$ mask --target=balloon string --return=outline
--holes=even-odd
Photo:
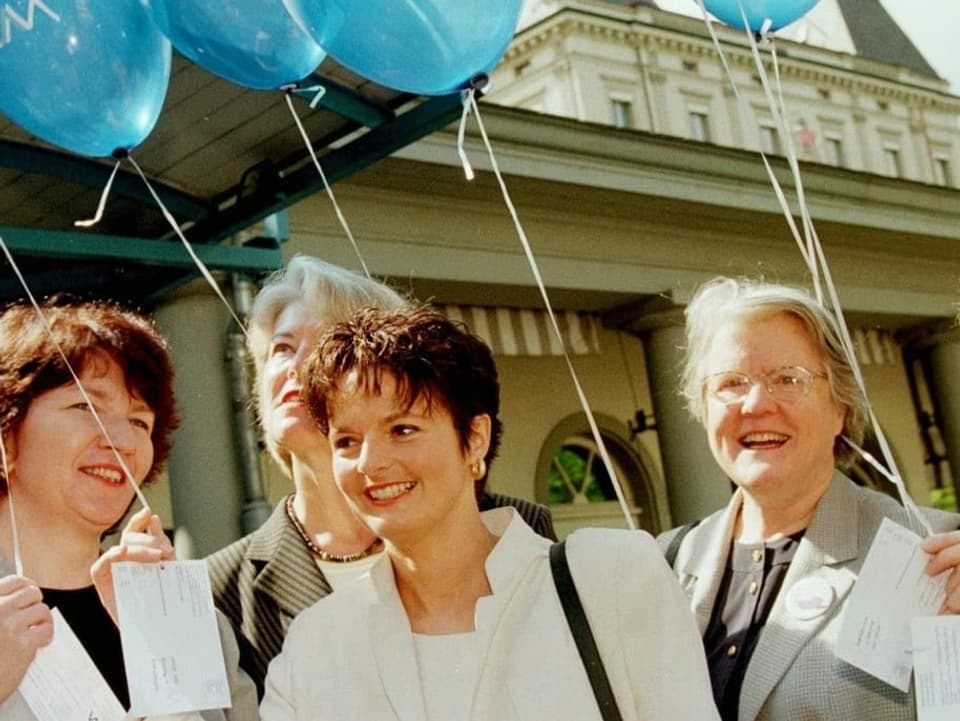
[[[11,476],[5,446],[5,442],[3,438],[2,429],[0,429],[0,461],[2,465],[5,482],[11,527],[12,539],[12,546],[15,575],[23,577],[23,566],[16,520],[13,497]]]
[[[628,527],[632,530],[636,530],[636,524],[631,510],[628,504],[618,475],[611,459],[583,388],[572,362],[569,352],[547,292],[536,260],[529,242],[501,173],[488,137],[474,95],[469,95],[469,101],[491,163],[491,167],[497,180],[520,241],[543,300],[550,319],[552,328],[572,379],[577,395],[588,421],[589,426],[600,455],[613,486]]]
[[[115,446],[95,406],[54,334],[52,325],[40,307],[3,238],[0,235],[0,248],[14,271],[22,286],[38,317],[45,326],[49,339],[56,349],[91,413],[100,431],[107,442],[115,458],[122,469],[127,480],[130,484],[143,507],[149,509],[149,505],[123,458]]]
[[[855,450],[865,460],[888,480],[896,486],[900,494],[909,518],[919,525],[914,529],[920,531],[919,536],[932,535],[934,531],[930,523],[906,491],[902,487],[902,478],[897,470],[890,472],[871,454],[843,435],[842,440]],[[884,437],[884,443],[881,447],[885,455],[888,449]],[[875,421],[871,410],[871,419]]]
[[[784,191],[764,151],[760,149],[760,155],[772,186],[792,236],[814,280],[814,284],[817,290],[817,299],[821,299],[817,277],[816,263],[812,254],[807,248],[802,240]],[[746,102],[740,91],[731,71],[724,51],[714,30],[712,22],[702,0],[696,0],[702,13],[716,51],[727,79],[736,99],[742,104]],[[764,71],[761,66],[758,71],[764,78]],[[782,134],[778,123],[778,134]],[[748,25],[744,17],[745,28]],[[770,114],[775,115],[773,109]],[[746,108],[752,111],[751,107]]]
[[[244,324],[239,318],[207,266],[197,254],[181,230],[172,214],[166,207],[140,167],[132,156],[127,156],[127,160],[132,164],[160,209],[163,216],[179,239],[201,274],[219,298],[242,333],[247,337],[248,333]]]
[[[803,226],[804,236],[802,241],[798,233],[794,237],[811,273],[817,299],[822,305],[823,293],[820,282],[820,273],[813,248],[812,220],[810,216],[799,166],[788,121],[788,114],[783,98],[775,46],[768,36],[775,73],[777,93],[774,94],[753,33],[747,31],[747,38],[765,97],[779,137],[794,181],[798,207]],[[745,26],[747,21],[741,5]]]
[[[111,190],[116,175],[120,166],[121,160],[115,162],[113,169],[101,194],[94,217],[89,219],[73,221],[76,227],[91,227],[99,223],[103,216],[108,197]]]
[[[457,151],[462,164],[465,175],[467,181],[471,181],[476,177],[464,147],[465,141],[465,130],[471,107],[475,102],[476,89],[472,87],[462,93],[462,111],[457,136]]]
[[[778,125],[778,132],[783,139],[783,143],[786,150],[789,166],[793,174],[800,212],[804,227],[805,248],[801,249],[801,253],[808,257],[815,257],[814,242],[815,231],[806,199],[804,185],[795,148],[792,130],[789,124],[789,116],[784,99],[776,45],[769,36],[769,43],[774,72],[777,102],[776,106],[782,122]],[[816,261],[812,267],[812,278],[817,299],[822,303],[823,295]],[[770,23],[768,18],[764,24],[764,28],[768,27]]]
[[[798,160],[787,120],[788,116],[784,100],[775,45],[771,42],[771,55],[773,64],[776,93],[772,89],[753,34],[748,32],[747,36],[766,98],[777,127],[794,180],[798,205],[803,223],[805,242],[798,244],[811,272],[815,287],[817,299],[823,307],[833,312],[845,356],[854,374],[859,390],[867,402],[870,424],[889,470],[884,476],[893,483],[908,515],[920,528],[932,534],[932,528],[927,520],[919,511],[906,488],[885,435],[870,403],[855,347],[848,330],[835,284],[807,204]],[[741,12],[746,27],[747,21],[741,4]],[[870,463],[876,463],[876,459],[863,457]],[[860,452],[860,448],[851,443],[854,449]],[[829,303],[824,297],[824,291],[825,287]]]
[[[712,21],[704,4],[704,0],[696,0],[699,7],[715,48],[719,57],[725,74],[729,81],[735,96],[738,100],[742,100],[738,87],[729,68],[725,54],[722,50],[719,40],[714,29]]]
[[[364,272],[368,279],[372,277],[356,240],[338,203],[317,156],[307,133],[293,105],[290,93],[286,92],[285,97],[288,107],[322,182],[327,195],[330,200],[339,221],[352,246]]]
[[[326,87],[319,84],[303,87],[296,84],[280,86],[280,89],[289,92],[310,96],[309,107],[315,110],[326,93]]]
[[[892,478],[901,500],[910,517],[920,529],[924,530],[929,534],[933,533],[932,527],[926,518],[919,511],[909,494],[895,460],[891,447],[870,403],[861,369],[856,357],[856,351],[846,323],[835,284],[815,228],[811,225],[814,248],[823,271],[825,284],[835,314],[843,348],[860,391],[866,401],[870,423],[884,459],[891,472],[884,477]]]
[[[916,525],[930,533],[933,529],[910,497],[894,459],[892,451],[869,401],[862,373],[827,261],[807,205],[798,161],[787,121],[788,114],[784,100],[776,49],[768,32],[770,21],[765,21],[760,37],[770,42],[777,92],[774,96],[759,50],[755,35],[751,32],[742,3],[738,0],[738,4],[751,51],[771,114],[775,122],[795,183],[799,210],[804,230],[802,239],[782,188],[765,153],[760,153],[772,185],[797,246],[811,274],[818,302],[827,310],[833,312],[845,356],[867,405],[870,423],[885,460],[890,470],[883,469],[883,476],[894,484],[908,515]],[[702,0],[697,0],[729,82],[738,100],[743,101],[708,16]],[[877,460],[848,440],[843,439],[869,463],[879,465]],[[830,304],[824,300],[824,290],[821,286],[821,272]]]

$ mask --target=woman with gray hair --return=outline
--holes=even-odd
[[[834,650],[847,598],[879,525],[885,517],[909,526],[908,513],[889,496],[859,487],[837,468],[852,462],[855,452],[844,438],[860,444],[869,413],[831,315],[808,294],[793,287],[719,277],[699,288],[686,310],[687,353],[682,383],[689,409],[706,430],[709,446],[718,464],[737,488],[728,506],[692,527],[670,531],[659,539],[691,601],[702,634],[717,706],[725,720],[784,719],[916,719],[913,692],[905,694],[835,657]],[[932,575],[960,564],[960,516],[923,509],[935,531],[952,531],[927,538],[924,548],[933,555],[926,571]],[[960,571],[952,571],[947,610],[960,611]]]

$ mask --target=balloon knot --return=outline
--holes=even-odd
[[[474,90],[477,94],[481,96],[489,90],[490,84],[490,79],[488,75],[484,73],[478,73],[471,78],[468,84],[468,87]]]
[[[129,157],[129,153],[128,149],[124,148],[117,148],[112,152],[111,156],[115,159],[119,161],[125,160]]]

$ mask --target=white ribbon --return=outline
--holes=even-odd
[[[294,107],[289,92],[285,96],[288,107],[316,169],[321,179],[326,193],[331,202],[339,222],[351,244],[366,276],[371,279],[371,274],[347,221],[338,203],[317,156],[307,133]],[[319,102],[319,97],[315,97],[315,101]],[[311,102],[311,107],[315,106]]]
[[[589,426],[603,463],[612,483],[627,525],[632,530],[636,530],[636,524],[614,465],[609,455],[587,398],[574,367],[544,284],[538,265],[499,168],[483,123],[474,94],[470,92],[468,99],[488,154],[492,169],[496,177],[506,205],[548,313],[553,331],[572,379],[577,395],[588,421]]]

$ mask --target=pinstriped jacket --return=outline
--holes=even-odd
[[[207,561],[216,607],[231,621],[240,649],[240,665],[255,681],[259,699],[263,696],[264,681],[269,663],[280,652],[289,623],[302,611],[334,591],[286,515],[284,499],[275,509],[261,528],[208,557]],[[498,494],[485,494],[479,505],[481,510],[508,505],[516,508],[521,516],[535,532],[552,540],[557,540],[548,508],[532,502]]]
[[[846,601],[884,516],[908,526],[906,511],[891,497],[856,486],[849,478],[836,471],[832,483],[820,501],[794,557],[747,668],[740,697],[737,721],[913,721],[916,717],[913,688],[906,694],[837,658],[834,651]],[[742,498],[738,490],[726,508],[706,518],[684,538],[676,558],[675,571],[690,600],[702,636],[708,625],[727,561],[734,524]],[[833,590],[833,601],[826,613],[811,619],[798,619],[789,612],[786,601],[790,589],[803,579],[815,577],[826,581]],[[960,516],[926,508],[921,510],[937,533],[960,528]],[[662,550],[667,547],[676,529],[659,537]]]

